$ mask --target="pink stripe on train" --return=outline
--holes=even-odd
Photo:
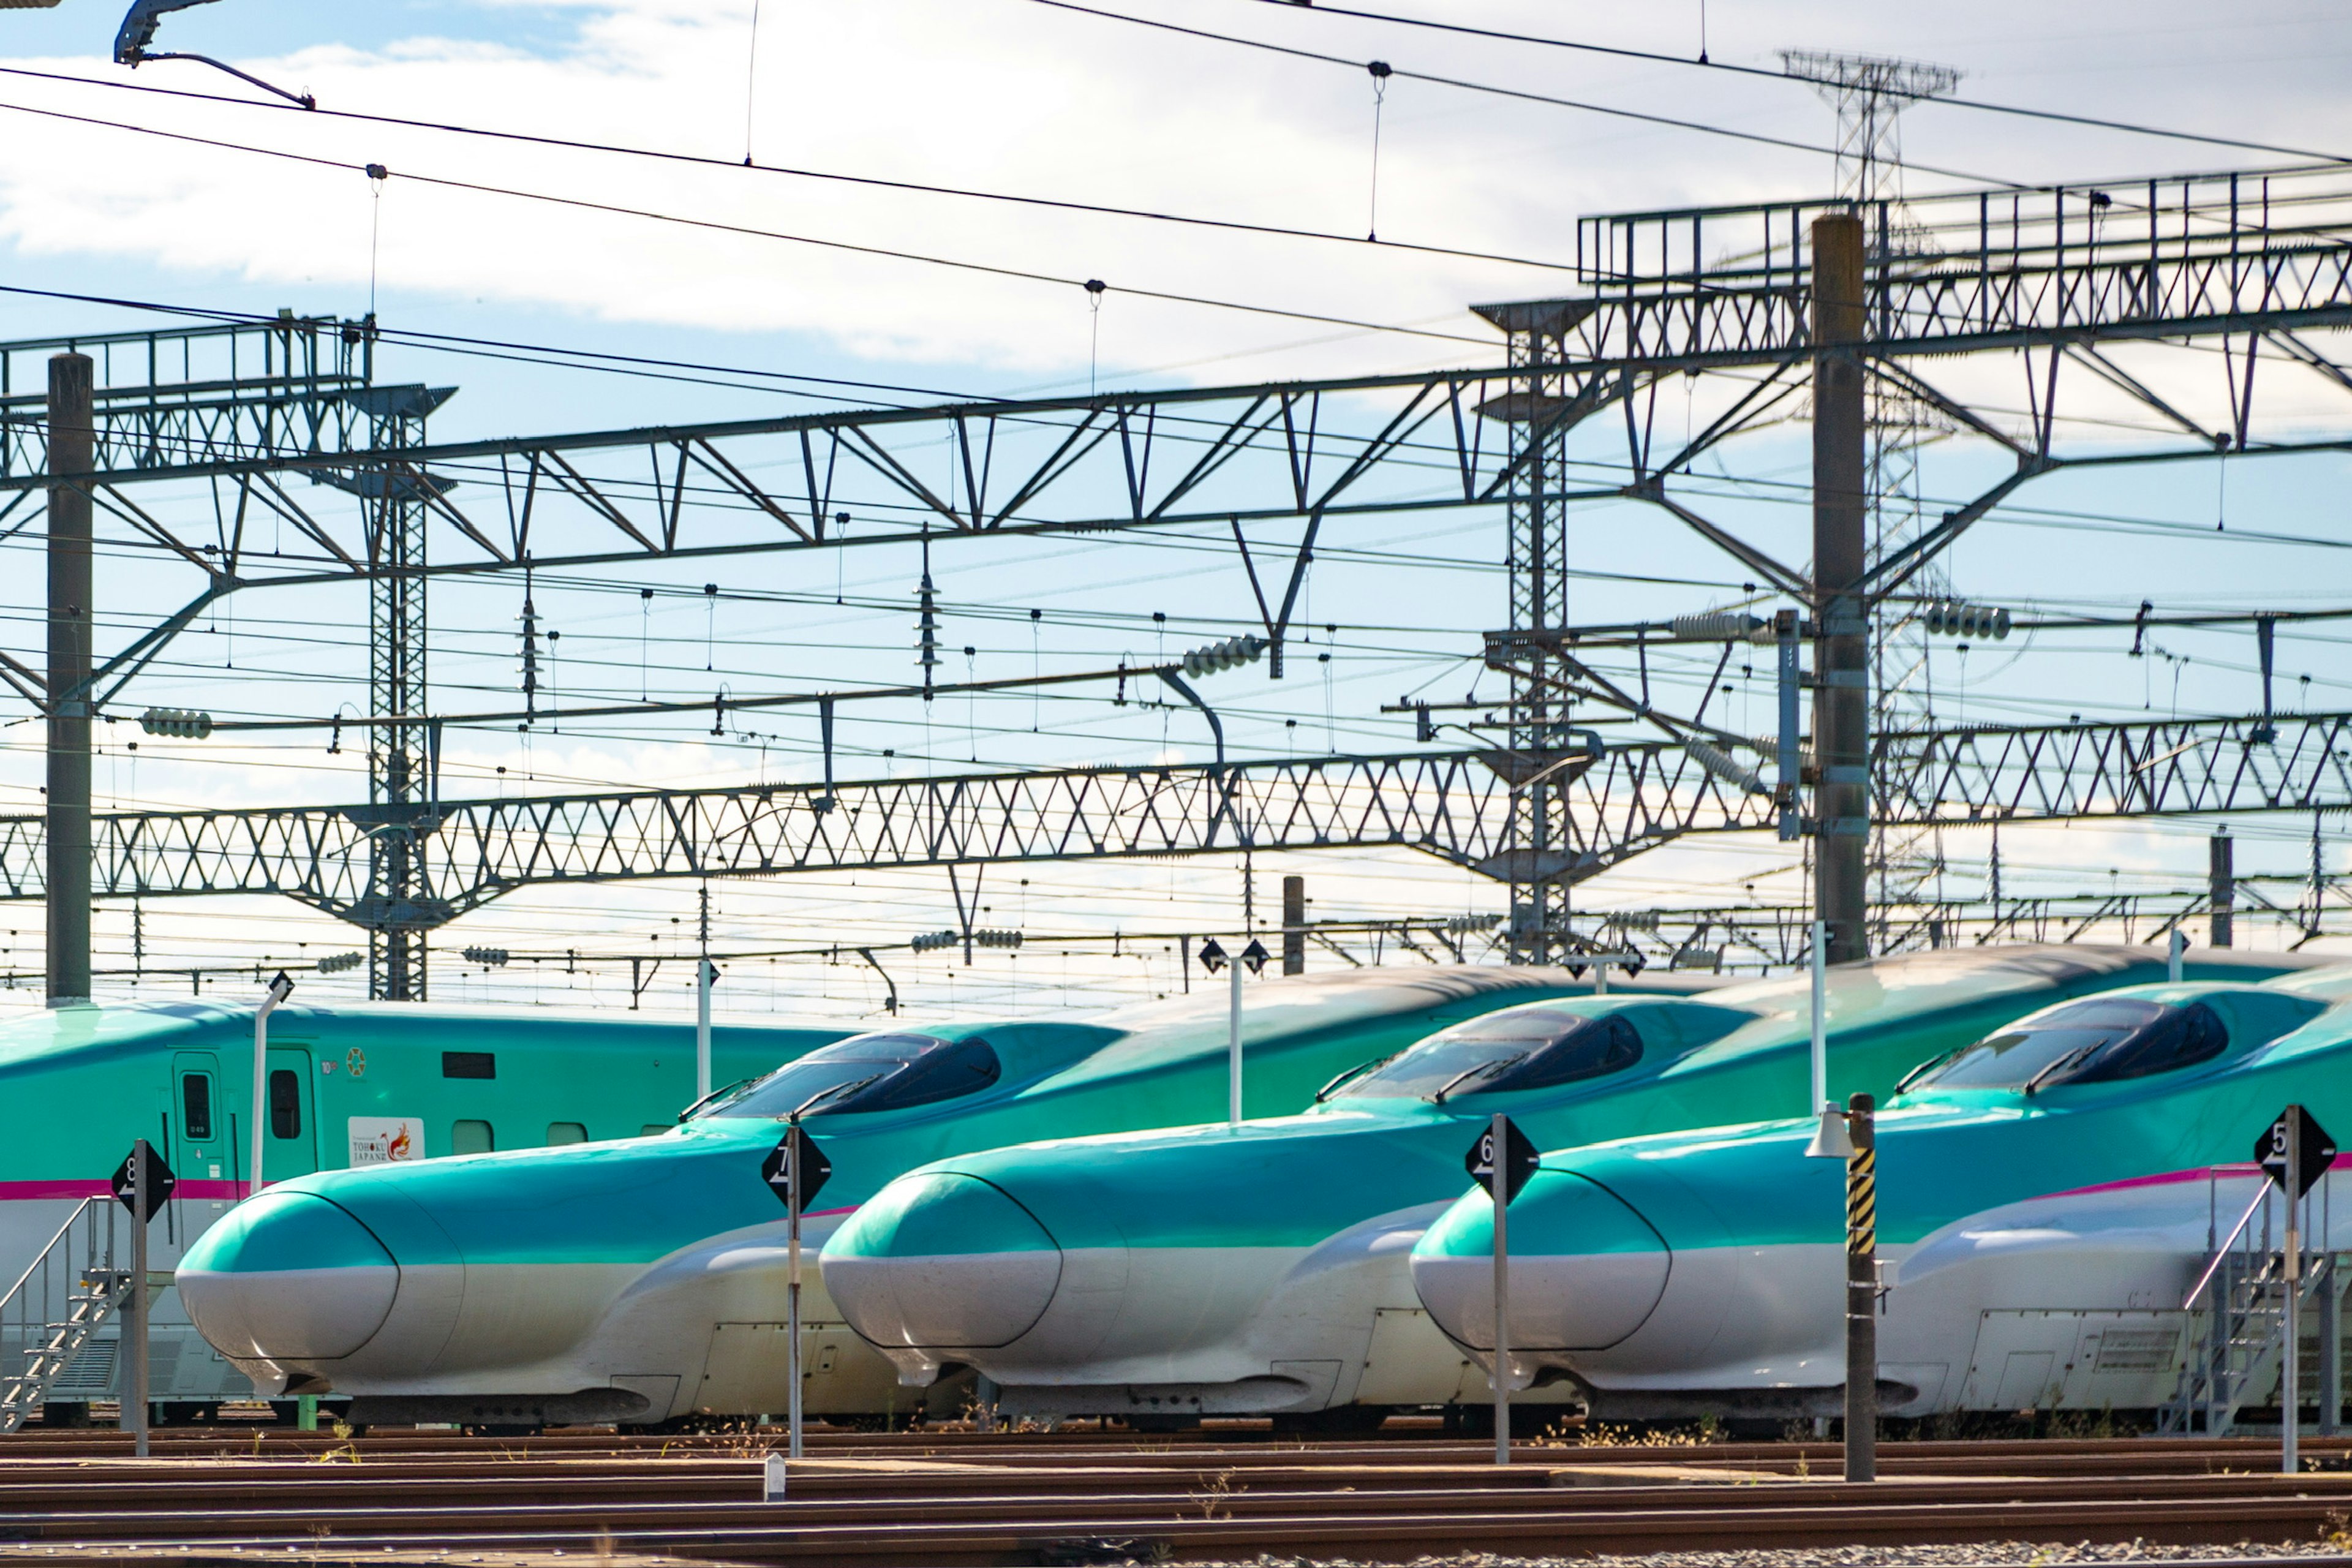
[[[87,1197],[110,1195],[109,1180],[49,1179],[46,1180],[0,1181],[0,1201],[78,1200]],[[233,1200],[244,1196],[244,1183],[219,1179],[181,1179],[176,1184],[173,1196],[180,1199],[200,1198]]]
[[[2206,1180],[2216,1176],[2225,1179],[2250,1179],[2259,1174],[2260,1167],[2251,1163],[2233,1163],[2134,1177],[2042,1194],[2045,1197],[2073,1196]],[[2331,1163],[2331,1170],[2352,1168],[2352,1154],[2339,1153]]]

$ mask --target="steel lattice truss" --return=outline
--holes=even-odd
[[[2352,194],[2340,169],[2322,168],[1933,196],[1860,204],[1873,229],[1866,281],[1874,353],[1911,356],[2019,346],[2341,325],[2352,296],[2352,255],[2343,227]],[[1857,205],[1844,200],[1591,217],[1580,221],[1577,263],[1596,291],[1567,332],[1571,357],[1673,368],[1769,363],[1809,344],[1808,231],[1814,217]]]
[[[277,321],[0,343],[0,479],[39,484],[47,471],[47,359],[69,350],[91,356],[95,373],[94,425],[98,459],[109,472],[129,473],[285,454],[365,449],[371,443],[367,390],[373,379],[373,339],[361,324],[290,317]]]
[[[1801,391],[1808,344],[1807,226],[1822,205],[1796,204],[1584,219],[1578,253],[1589,293],[1484,310],[1511,341],[1512,363],[1397,375],[843,411],[748,420],[352,451],[350,410],[370,395],[320,382],[310,412],[226,441],[184,421],[172,439],[114,443],[91,485],[130,534],[205,566],[215,593],[262,581],[329,581],[387,570],[356,509],[334,493],[413,486],[435,517],[427,573],[542,568],[936,537],[1253,522],[1500,504],[1526,481],[1531,453],[1605,407],[1640,402],[1661,377],[1685,371],[1768,369],[1767,380],[1679,457],[1649,452],[1649,418],[1629,406],[1630,481],[1553,497],[1663,499],[1662,482]],[[2141,186],[1967,194],[1907,202],[1900,244],[1874,245],[1866,279],[1871,335],[1858,352],[1907,395],[2015,451],[2027,477],[2070,461],[2051,441],[2055,354],[2083,384],[2130,396],[2180,437],[2141,452],[2084,452],[2098,462],[2266,447],[2249,434],[2258,356],[2352,386],[2352,377],[2300,334],[2352,324],[2352,174],[2335,168],[2167,181]],[[2105,356],[2102,344],[2224,336],[2231,419],[2199,425]],[[2028,350],[2038,429],[2021,438],[1920,376],[1933,355]],[[122,487],[164,479],[209,481],[214,491],[195,525],[134,506]],[[273,514],[303,540],[302,559],[251,557],[246,526]],[[194,384],[121,390],[123,403],[202,402]],[[0,474],[0,494],[37,489],[47,477],[21,459]],[[280,335],[321,353],[349,337],[292,322]],[[1895,221],[1883,203],[1864,211],[1883,230]]]
[[[502,893],[529,885],[705,876],[754,876],[808,871],[1340,847],[1407,846],[1490,874],[1499,868],[1509,786],[1486,754],[1452,753],[1244,763],[1226,768],[1163,766],[803,785],[433,803],[409,815],[380,807],[287,807],[101,816],[96,829],[99,891],[111,897],[268,892],[285,894],[360,922],[427,929]],[[1655,843],[1692,830],[1756,826],[1762,814],[1668,746],[1616,750],[1561,770],[1585,801],[1586,837],[1549,869],[1560,878],[1587,876]],[[10,900],[42,897],[42,817],[0,818],[0,886]],[[413,834],[420,868],[418,899],[397,909],[369,889],[369,846],[383,834]]]
[[[2326,714],[2299,717],[2185,720],[2122,726],[2090,724],[2018,729],[1963,729],[1922,735],[1883,736],[1874,773],[1877,818],[1885,823],[1926,823],[2015,818],[2110,816],[2269,809],[2312,810],[2352,802],[2352,716]]]
[[[532,885],[1278,849],[1405,846],[1505,881],[1578,881],[1673,837],[1769,826],[1770,799],[1736,791],[1671,745],[1633,745],[1553,762],[1550,784],[1569,798],[1570,841],[1537,853],[1508,842],[1509,796],[1526,759],[1495,752],[999,774],[846,784],[436,802],[406,811],[383,805],[103,815],[96,818],[97,889],[110,898],[277,892],[367,924],[427,930],[505,892]],[[1886,820],[1907,823],[2352,807],[2352,713],[2279,718],[2273,741],[2252,739],[2259,719],[1970,731],[1890,738],[1880,769]],[[0,897],[41,898],[43,818],[0,818]],[[413,836],[420,868],[417,897],[394,909],[369,886],[370,847],[387,833]]]

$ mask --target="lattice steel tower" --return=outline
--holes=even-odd
[[[1504,848],[1494,872],[1508,886],[1509,913],[1504,931],[1511,963],[1549,963],[1570,948],[1570,888],[1579,867],[1565,785],[1575,759],[1581,755],[1552,657],[1532,643],[1510,680],[1506,770],[1513,792]],[[1502,420],[1509,430],[1512,469],[1507,490],[1511,630],[1556,632],[1568,625],[1566,504],[1560,498],[1566,465],[1566,433],[1589,396],[1556,370],[1530,374],[1503,398],[1490,400],[1476,411],[1481,417]],[[1479,313],[1507,334],[1508,361],[1512,365],[1559,366],[1569,360],[1564,337],[1591,307],[1572,300],[1478,308]]]
[[[1788,49],[1781,56],[1786,73],[1811,82],[1836,111],[1835,194],[1852,204],[1864,224],[1865,265],[1872,272],[1935,252],[1934,242],[1905,205],[1900,136],[1900,112],[1914,103],[1950,93],[1961,79],[1958,70],[1935,64],[1862,55]],[[1948,421],[1882,372],[1866,381],[1868,557],[1872,566],[1920,534],[1925,523],[1917,478],[1920,447],[1949,432]],[[1878,605],[1871,615],[1872,731],[1876,734],[1935,723],[1925,632],[1907,605]],[[1943,869],[1933,830],[1874,828],[1868,859],[1880,908],[1915,895]],[[1914,591],[1933,597],[1948,592],[1948,575],[1939,560],[1914,578]],[[1874,910],[1870,922],[1874,951],[1885,943],[1885,916]]]
[[[362,907],[369,939],[369,980],[371,999],[420,1002],[427,997],[425,933],[448,918],[425,893],[422,861],[437,803],[437,760],[428,710],[425,552],[428,488],[439,481],[411,465],[396,461],[360,476],[357,485],[365,510],[370,581],[370,698],[372,713],[383,721],[371,727],[369,741],[371,827],[368,891]],[[359,394],[373,426],[373,447],[394,452],[424,444],[425,418],[453,390],[398,385]]]

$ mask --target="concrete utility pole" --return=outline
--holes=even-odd
[[[2209,844],[2209,908],[2210,922],[2210,945],[2216,948],[2230,948],[2233,942],[2234,892],[2233,840],[2223,833],[2211,837]]]
[[[92,665],[91,562],[92,515],[90,496],[81,488],[52,483],[48,494],[47,586],[47,1001],[51,1007],[86,1002],[90,998],[91,835],[91,731],[89,690]],[[94,362],[83,353],[61,353],[49,359],[48,402],[50,475],[90,472],[96,468],[93,411]]]
[[[1306,902],[1303,876],[1285,876],[1282,882],[1282,924],[1281,973],[1285,975],[1297,975],[1304,973],[1306,948]]]
[[[1819,216],[1812,224],[1813,558],[1815,637],[1814,752],[1816,768],[1815,879],[1817,914],[1829,929],[1828,961],[1849,963],[1867,957],[1867,855],[1869,826],[1870,658],[1867,609],[1862,589],[1867,552],[1865,381],[1863,365],[1852,348],[1866,335],[1864,282],[1864,231],[1861,219],[1847,213]]]

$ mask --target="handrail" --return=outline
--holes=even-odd
[[[2266,1176],[2253,1201],[2220,1246],[2183,1302],[2183,1310],[2190,1310],[2237,1240],[2266,1199],[2274,1184]]]
[[[36,1274],[43,1271],[51,1251],[66,1239],[93,1204],[115,1201],[90,1196],[81,1200],[59,1228],[37,1252],[25,1272],[5,1295],[0,1295],[0,1310],[25,1289]]]

